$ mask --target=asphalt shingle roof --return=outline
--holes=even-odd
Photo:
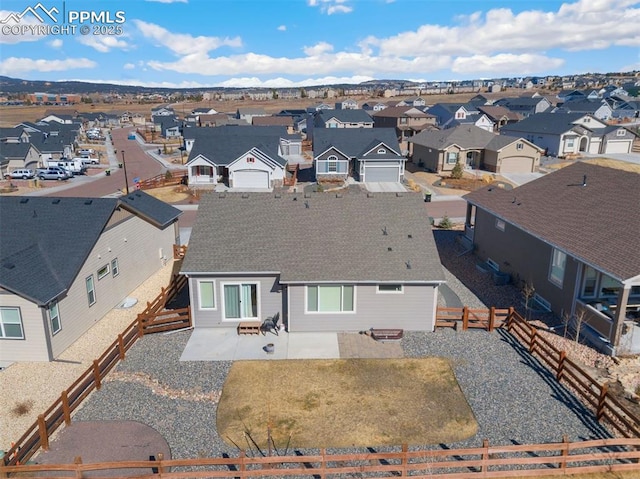
[[[484,188],[468,194],[464,197],[468,202],[482,208],[525,231],[622,281],[640,275],[640,174],[582,162],[578,162],[509,191],[493,187]],[[586,186],[581,185],[586,174]]]
[[[545,113],[532,115],[516,123],[505,125],[501,130],[502,133],[514,132],[521,133],[560,134],[564,133],[575,127],[574,122],[586,115],[583,113],[563,113],[559,112],[553,113]]]
[[[314,130],[313,137],[313,147],[314,157],[319,155],[331,147],[334,147],[346,155],[352,158],[360,157],[379,143],[383,143],[393,150],[399,155],[400,149],[396,133],[394,128],[362,128],[358,129],[342,128],[319,128]]]
[[[335,118],[343,123],[373,123],[373,119],[364,109],[347,109],[343,110],[335,109],[329,110],[320,110],[317,114],[322,122],[325,123],[332,118]]]
[[[472,148],[483,148],[498,135],[487,131],[474,125],[462,125],[458,127],[435,131],[424,131],[413,137],[408,141],[412,143],[440,150],[455,144],[465,149]],[[513,138],[513,142],[517,138]]]
[[[182,268],[182,272],[195,274],[280,272],[280,282],[437,282],[445,280],[438,253],[425,210],[422,195],[407,192],[400,196],[390,193],[367,194],[349,192],[342,195],[324,193],[275,195],[266,193],[207,195],[202,198]]]
[[[68,290],[116,208],[120,205],[159,225],[165,226],[182,213],[175,208],[142,192],[137,192],[126,198],[77,198],[0,196],[0,283],[1,287],[41,305],[45,305]]]

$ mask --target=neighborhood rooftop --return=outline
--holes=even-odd
[[[102,234],[115,210],[119,207],[130,210],[154,224],[164,227],[181,214],[179,210],[143,192],[138,192],[121,198],[34,197],[0,196],[0,231],[0,287],[29,299],[40,305],[46,304],[60,295],[71,285],[98,238]]]
[[[281,274],[280,283],[313,282],[335,282],[373,283],[382,282],[427,283],[441,282],[445,280],[430,225],[427,220],[421,195],[413,193],[395,194],[386,193],[366,194],[349,191],[342,194],[313,193],[309,194],[228,193],[207,195],[202,198],[182,271],[187,274],[200,273],[241,273],[272,272]]]
[[[637,275],[640,270],[640,187],[640,175],[632,172],[582,162],[578,162],[509,191],[491,186],[467,194],[465,198],[468,202],[481,208],[589,264],[621,281],[627,280]]]

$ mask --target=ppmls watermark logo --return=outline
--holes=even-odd
[[[41,2],[28,6],[21,12],[12,12],[0,19],[2,35],[14,35],[18,36],[31,35],[36,36],[59,35],[74,35],[78,33],[82,35],[122,35],[126,16],[124,11],[98,10],[66,10],[66,2],[62,2],[59,9],[57,6],[45,7]]]

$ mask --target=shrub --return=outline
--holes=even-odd
[[[441,220],[438,226],[439,228],[444,229],[451,229],[453,226],[453,224],[449,217],[445,214],[443,218]]]
[[[165,180],[169,180],[172,179],[173,176],[170,170],[167,170],[165,174]]]
[[[458,160],[455,165],[451,171],[450,176],[450,178],[454,179],[458,179],[462,178],[463,174],[463,168],[459,160]]]

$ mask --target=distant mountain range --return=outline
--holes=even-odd
[[[131,85],[123,85],[74,81],[59,81],[55,82],[23,80],[4,76],[0,76],[0,92],[7,94],[44,92],[60,94],[65,93],[73,93],[82,95],[97,94],[118,94],[122,95],[140,93],[156,93],[163,94],[180,91],[187,94],[192,93],[197,93],[208,90],[216,90],[220,91],[229,90],[238,90],[239,88],[206,87],[194,88],[167,88],[147,87]],[[392,85],[407,85],[413,83],[405,80],[370,80],[360,84],[370,87],[378,85],[382,87],[388,87]],[[355,85],[318,85],[317,87],[327,86],[348,88]],[[272,88],[248,88],[252,90],[272,90]],[[290,89],[297,89],[297,86]]]

